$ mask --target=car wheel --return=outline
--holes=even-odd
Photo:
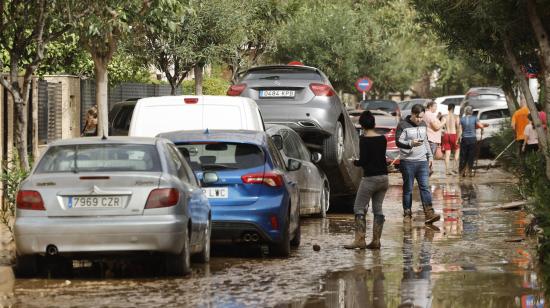
[[[330,205],[330,193],[329,184],[324,182],[322,191],[321,191],[319,203],[321,206],[319,217],[324,218],[325,218]]]
[[[337,121],[334,133],[328,138],[324,139],[323,150],[323,156],[326,164],[330,166],[337,166],[342,162],[344,153],[344,145],[345,141],[344,130],[341,122]]]
[[[281,241],[272,245],[271,248],[272,255],[280,257],[288,257],[290,254],[290,226],[289,221],[290,217],[287,217],[285,224],[284,223],[283,233],[281,237]]]
[[[184,276],[190,273],[191,264],[190,255],[190,235],[187,231],[184,237],[184,241],[182,251],[178,254],[173,255],[173,254],[168,255],[166,260],[167,272],[172,274],[176,276]]]
[[[25,256],[17,256],[16,260],[15,273],[18,277],[31,277],[36,276],[38,272],[39,262],[39,257],[35,255],[27,255]]]
[[[204,246],[202,250],[197,256],[197,262],[202,263],[208,263],[210,259],[211,235],[211,219],[208,219],[206,229],[204,234],[205,238],[204,242],[205,242]]]
[[[299,218],[298,220],[298,225],[295,231],[294,237],[293,238],[290,242],[290,245],[293,247],[297,247],[300,245],[301,241],[301,226]],[[297,216],[299,217],[299,215]]]

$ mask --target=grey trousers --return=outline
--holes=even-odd
[[[374,215],[383,215],[382,206],[384,198],[389,186],[388,177],[387,175],[381,175],[377,176],[363,177],[361,181],[357,192],[355,201],[354,206],[354,214],[358,215],[362,215],[366,214],[370,200],[372,200],[372,211]]]

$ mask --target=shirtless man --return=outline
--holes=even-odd
[[[458,139],[461,133],[460,118],[454,114],[455,104],[448,104],[448,113],[446,116],[446,122],[444,126],[445,133],[442,138],[442,147],[445,152],[445,164],[446,174],[450,175],[453,173],[458,173],[457,169],[460,150]],[[450,156],[452,151],[454,151],[454,162],[453,167],[449,169],[450,160]]]

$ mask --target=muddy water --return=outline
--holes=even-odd
[[[436,211],[442,214],[442,220],[435,224],[436,228],[426,228],[422,222],[418,194],[414,196],[415,220],[410,228],[404,227],[401,220],[400,187],[392,184],[385,205],[386,222],[382,239],[382,248],[379,252],[343,250],[342,245],[351,239],[353,217],[349,214],[332,214],[326,219],[302,219],[302,245],[286,260],[263,257],[260,249],[241,247],[217,247],[209,265],[194,267],[191,277],[181,279],[166,277],[157,277],[155,273],[141,272],[137,266],[114,276],[106,270],[77,269],[69,276],[58,279],[13,279],[9,267],[0,267],[0,306],[29,307],[125,307],[146,306],[249,307],[266,306],[289,307],[529,307],[544,307],[543,287],[538,276],[534,242],[522,235],[527,216],[521,211],[501,211],[490,208],[517,199],[515,184],[505,180],[499,182],[491,172],[482,176],[493,180],[460,181],[435,176],[432,187]],[[320,244],[321,250],[317,252],[312,249],[312,244]],[[147,260],[147,266],[153,268],[156,260]],[[368,216],[368,226],[371,226],[372,215]],[[399,183],[399,178],[392,178],[392,183]]]

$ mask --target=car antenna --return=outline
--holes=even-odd
[[[105,132],[103,132],[103,136],[102,136],[101,140],[107,140],[107,135],[106,137]]]
[[[209,134],[209,130],[207,127],[205,130],[205,134]]]

